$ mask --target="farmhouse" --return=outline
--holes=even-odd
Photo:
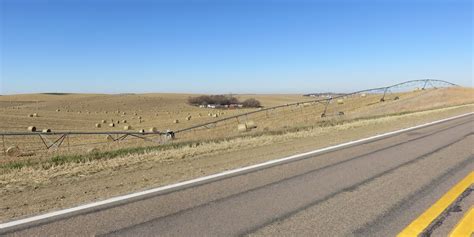
[[[209,104],[208,103],[207,108],[217,109],[215,108],[223,108],[224,106],[223,105],[215,104]]]

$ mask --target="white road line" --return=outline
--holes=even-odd
[[[283,158],[272,160],[262,163],[219,173],[194,179],[169,185],[116,197],[96,202],[75,207],[52,212],[27,218],[4,223],[0,224],[0,230],[47,219],[50,218],[72,213],[119,202],[142,196],[161,192],[189,185],[224,177],[230,175],[235,175],[242,172],[286,162],[290,160],[297,159],[305,156],[312,155],[340,148],[381,138],[421,128],[467,116],[474,114],[473,112],[428,123],[412,127],[386,133],[358,140],[345,143],[324,148]]]

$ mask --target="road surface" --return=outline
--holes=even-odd
[[[0,234],[16,236],[71,236],[75,235],[82,236],[239,236],[243,235],[260,236],[286,236],[291,235],[308,236],[394,236],[402,230],[474,169],[473,145],[474,141],[474,114],[449,121],[375,140],[293,160],[289,162],[208,182],[146,196],[90,210],[8,228],[0,229]],[[446,234],[441,227],[436,233],[442,235]]]

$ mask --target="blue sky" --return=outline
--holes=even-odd
[[[163,1],[140,0],[136,1],[88,0],[1,0],[1,69],[0,94],[40,92],[100,92],[109,93],[134,92],[254,93],[303,93],[319,91],[349,91],[386,85],[413,79],[432,78],[441,79],[472,87],[473,69],[472,55],[473,7],[470,0],[427,0],[299,1],[271,0],[251,1]]]

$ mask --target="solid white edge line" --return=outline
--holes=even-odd
[[[160,187],[116,197],[111,198],[104,200],[75,207],[52,212],[27,218],[4,223],[0,224],[0,229],[3,229],[41,220],[75,212],[121,201],[171,189],[216,178],[238,173],[279,163],[309,155],[312,155],[323,152],[372,140],[405,132],[408,131],[417,129],[452,120],[474,114],[474,112],[468,113],[416,126],[369,137],[332,146],[286,157],[257,164],[223,172],[186,181]]]

